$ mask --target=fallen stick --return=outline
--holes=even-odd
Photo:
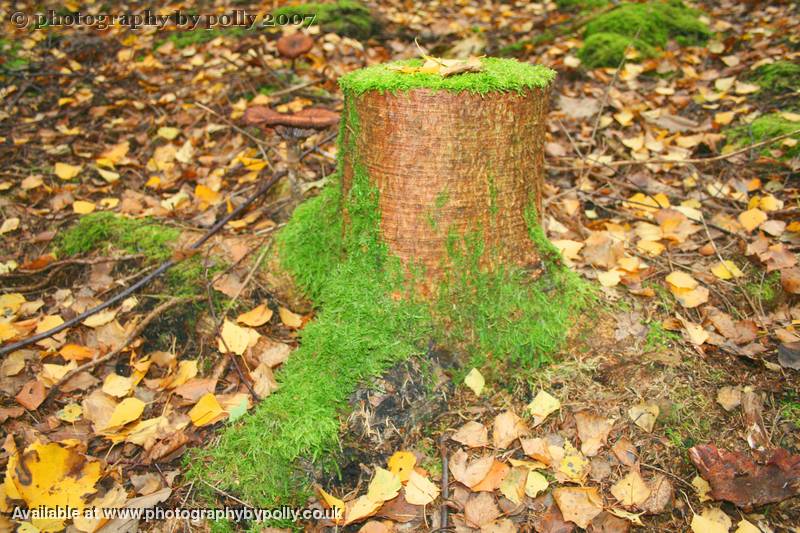
[[[55,394],[60,387],[75,375],[83,371],[87,371],[92,369],[96,366],[110,360],[119,354],[143,332],[150,323],[164,312],[180,304],[202,299],[202,296],[192,296],[190,297],[175,297],[160,305],[155,308],[141,321],[121,344],[117,348],[102,356],[86,363],[68,372],[51,387],[45,399],[41,405],[45,405]]]
[[[191,254],[180,254],[181,257],[175,257],[164,262],[154,271],[126,289],[104,302],[51,329],[0,348],[0,357],[26,346],[52,336],[62,331],[78,324],[93,315],[123,300],[164,273],[171,268],[182,261]],[[285,170],[274,175],[259,188],[240,205],[221,219],[198,240],[188,247],[189,251],[198,249],[204,244],[226,224],[245,210],[258,198],[264,194],[281,178],[286,175]]]
[[[588,166],[615,167],[635,165],[658,164],[690,165],[693,164],[704,164],[718,161],[730,158],[778,141],[790,137],[800,134],[800,129],[787,133],[775,136],[760,142],[749,145],[729,153],[705,158],[697,158],[680,160],[664,159],[628,160],[624,160],[605,162],[595,161],[586,157],[585,162]],[[568,168],[572,170],[583,169],[586,165],[576,165]]]

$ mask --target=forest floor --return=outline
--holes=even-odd
[[[443,0],[435,3],[382,2],[374,7],[382,24],[357,39],[311,26],[312,50],[295,60],[280,57],[276,40],[296,28],[173,31],[123,28],[49,27],[33,31],[14,28],[9,18],[24,2],[0,2],[4,28],[0,46],[0,349],[50,329],[121,293],[115,304],[54,336],[1,355],[0,420],[2,430],[0,530],[60,530],[66,523],[11,518],[14,507],[38,504],[107,507],[145,507],[268,506],[186,475],[188,450],[215,446],[222,432],[280,386],[280,370],[318,310],[281,289],[270,266],[270,243],[295,208],[329,182],[335,167],[337,129],[258,128],[244,122],[247,107],[264,104],[282,113],[342,111],[337,77],[368,64],[417,57],[421,47],[438,57],[507,56],[550,66],[558,72],[547,126],[545,207],[541,223],[570,266],[598,288],[599,304],[576,319],[566,343],[553,362],[520,378],[512,368],[470,373],[460,356],[432,344],[425,357],[406,361],[353,395],[339,425],[338,472],[315,470],[313,507],[346,506],[344,530],[589,531],[798,531],[800,480],[800,272],[796,256],[800,243],[800,74],[791,67],[771,77],[763,65],[800,62],[800,16],[796,3],[697,3],[699,21],[709,29],[701,44],[623,45],[624,60],[614,66],[586,68],[585,24],[610,11],[603,1],[546,3]],[[275,175],[277,184],[196,250],[191,245]],[[268,12],[265,6],[186,1],[179,6],[189,13]],[[178,518],[147,525],[157,531],[224,530],[231,525]],[[136,292],[123,292],[171,257],[178,265]],[[72,524],[81,531],[138,526],[81,517]],[[334,530],[334,522],[305,523],[309,530]],[[256,522],[238,526],[259,532]]]

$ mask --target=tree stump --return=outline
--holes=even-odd
[[[476,236],[480,247],[478,262],[482,268],[493,269],[502,264],[529,266],[537,262],[537,251],[529,236],[527,214],[540,211],[543,181],[543,145],[548,89],[555,73],[549,69],[508,59],[482,59],[483,71],[444,77],[438,74],[404,72],[396,66],[379,65],[353,72],[340,79],[345,98],[340,148],[343,206],[357,176],[365,177],[378,190],[381,236],[390,251],[408,267],[423,267],[426,280],[437,280],[452,266],[452,245],[457,240]]]

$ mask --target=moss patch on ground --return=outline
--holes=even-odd
[[[55,253],[60,256],[72,256],[84,254],[97,250],[105,252],[113,248],[132,254],[142,254],[146,262],[159,263],[169,259],[173,253],[173,246],[180,236],[180,230],[156,222],[150,219],[134,219],[108,212],[98,212],[83,216],[74,225],[58,235],[55,242]],[[164,279],[171,292],[176,295],[194,295],[198,290],[207,270],[210,276],[222,270],[223,265],[218,261],[207,267],[200,257],[192,257],[179,263],[166,272]]]
[[[512,59],[484,58],[482,62],[485,71],[474,73],[468,73],[447,77],[438,74],[416,73],[410,74],[390,69],[394,65],[421,66],[423,60],[417,59],[377,65],[348,73],[339,80],[343,90],[357,95],[371,90],[391,92],[425,88],[433,90],[464,91],[482,94],[493,92],[520,92],[527,89],[547,87],[555,78],[555,71],[544,66],[524,63]]]
[[[772,63],[759,66],[752,75],[751,79],[764,89],[772,92],[795,91],[800,90],[800,64],[788,61],[779,61]]]
[[[0,38],[0,71],[6,71],[10,72],[22,69],[28,65],[29,61],[18,54],[21,47],[21,42],[10,40],[11,39]]]
[[[703,43],[710,37],[711,31],[698,17],[699,11],[688,8],[679,1],[656,1],[645,3],[624,3],[614,9],[595,18],[587,24],[584,36],[586,40],[579,54],[584,64],[589,67],[616,67],[624,58],[629,45],[637,51],[641,57],[654,57],[656,47],[665,47],[670,40],[675,40],[681,45],[694,45]]]
[[[568,10],[577,9],[582,11],[595,9],[603,7],[609,4],[609,0],[557,0],[555,2],[559,9],[564,10]]]
[[[739,126],[726,130],[727,141],[734,149],[762,141],[777,136],[791,133],[800,129],[800,122],[786,119],[779,112],[760,116],[748,124]],[[780,150],[780,159],[800,156],[800,133],[788,138],[795,141],[794,146],[788,146],[782,140],[761,148],[760,153],[766,155],[772,155],[771,151]]]
[[[357,1],[351,0],[340,0],[334,3],[311,3],[281,7],[272,13],[279,24],[285,19],[291,23],[295,20],[302,20],[306,23],[305,16],[314,15],[311,25],[319,25],[323,31],[351,37],[358,39],[366,39],[377,33],[379,29],[379,25],[365,5]]]
[[[189,479],[203,480],[254,505],[302,504],[311,493],[310,482],[321,469],[336,473],[335,454],[339,444],[340,418],[354,392],[401,361],[424,354],[431,341],[455,349],[484,370],[513,366],[515,379],[526,380],[525,372],[544,364],[565,339],[571,321],[595,296],[579,277],[562,264],[557,250],[545,239],[532,209],[527,212],[531,238],[543,257],[547,272],[536,280],[523,270],[511,267],[490,273],[478,268],[480,231],[466,237],[454,235],[451,257],[453,275],[440,285],[438,297],[422,301],[416,290],[416,275],[408,272],[389,251],[380,236],[378,193],[358,161],[352,140],[358,135],[359,121],[351,102],[360,90],[349,80],[341,81],[347,95],[341,130],[352,129],[347,147],[340,132],[340,155],[349,151],[355,163],[351,189],[343,198],[339,179],[295,210],[292,218],[275,239],[280,262],[320,311],[301,333],[301,344],[277,374],[280,389],[261,402],[254,411],[224,431],[216,447],[194,450],[187,462]],[[348,223],[343,226],[342,209],[348,213]],[[213,500],[215,494],[207,490],[203,496]]]

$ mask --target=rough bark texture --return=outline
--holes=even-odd
[[[361,95],[345,94],[359,121],[357,129],[345,125],[343,146],[353,146],[343,154],[343,194],[347,194],[352,182],[355,165],[360,165],[380,193],[381,233],[390,250],[406,264],[423,266],[429,278],[437,278],[448,265],[447,240],[453,231],[462,236],[479,230],[485,242],[481,265],[490,268],[500,263],[528,266],[537,262],[537,253],[528,235],[524,211],[532,204],[540,211],[543,179],[543,140],[547,90],[529,89],[523,92],[498,92],[481,95],[473,93],[414,89],[397,93],[369,91]]]

